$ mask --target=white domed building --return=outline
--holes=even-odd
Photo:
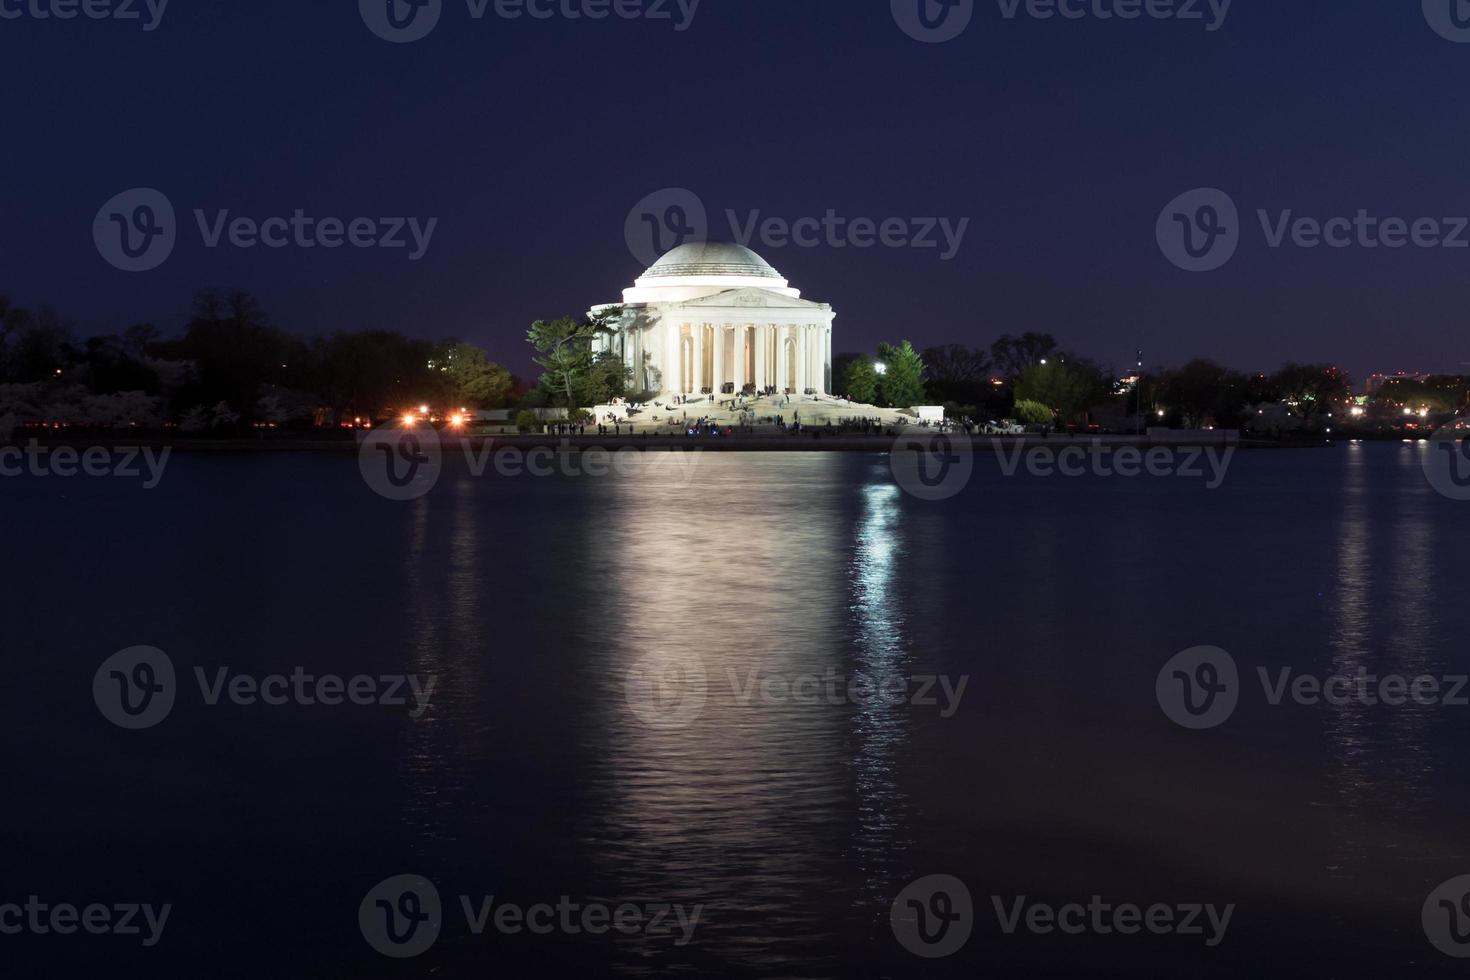
[[[799,291],[753,250],[731,243],[700,242],[682,245],[666,253],[624,292],[622,303],[595,307],[594,314],[620,304],[625,312],[617,333],[599,339],[595,351],[617,353],[633,372],[632,389],[667,396],[771,391],[796,395],[824,395],[832,393],[832,306],[802,299]]]

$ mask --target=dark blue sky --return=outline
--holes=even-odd
[[[837,307],[838,350],[870,349],[883,339],[986,344],[1003,332],[1050,330],[1070,348],[1123,368],[1140,345],[1153,365],[1208,355],[1240,368],[1273,368],[1286,359],[1331,359],[1352,370],[1458,370],[1470,357],[1461,314],[1470,288],[1470,249],[1269,249],[1254,216],[1257,207],[1324,218],[1368,212],[1404,218],[1470,216],[1463,94],[1470,89],[1470,47],[1436,35],[1416,1],[1236,0],[1218,32],[1197,21],[1004,18],[997,0],[978,0],[970,28],[948,44],[920,44],[899,30],[887,0],[703,0],[688,31],[666,21],[472,20],[464,0],[448,0],[435,32],[417,43],[390,45],[369,32],[354,0],[172,0],[156,31],[120,21],[0,19],[0,75],[5,93],[0,288],[25,305],[53,304],[89,334],[147,319],[176,332],[198,287],[229,284],[254,290],[280,325],[304,334],[373,326],[475,341],[520,372],[530,370],[522,337],[529,321],[615,300],[641,269],[624,242],[624,221],[639,198],[668,185],[696,190],[723,238],[725,209],[769,215],[971,219],[958,256],[942,262],[934,249],[755,247],[809,297]],[[403,251],[205,248],[194,225],[193,208],[264,218],[304,209],[314,217],[438,217],[426,257],[411,263]],[[1193,275],[1168,263],[1154,237],[1155,218],[1170,198],[1201,185],[1222,188],[1240,205],[1244,234],[1236,257],[1218,272]],[[140,185],[163,190],[179,212],[179,245],[160,269],[131,275],[106,264],[92,242],[92,217],[112,195]]]

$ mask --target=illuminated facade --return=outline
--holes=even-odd
[[[633,372],[632,391],[647,391],[661,397],[771,390],[799,395],[832,393],[832,306],[801,299],[800,292],[754,251],[732,243],[700,243],[682,245],[666,253],[624,292],[622,303],[595,307],[594,314],[617,304],[625,310],[618,332],[599,339],[596,351],[617,353]]]

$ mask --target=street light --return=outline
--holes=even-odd
[[[874,368],[877,374],[882,375],[886,375],[888,368],[886,362],[879,361],[874,363]]]

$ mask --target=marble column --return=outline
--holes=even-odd
[[[692,394],[697,396],[701,393],[704,383],[704,361],[706,348],[705,341],[705,329],[707,325],[703,323],[696,325],[695,332],[693,377]]]
[[[765,347],[766,349],[766,326],[757,324],[753,330],[754,362],[754,382],[758,391],[763,390],[767,383]]]
[[[784,392],[792,387],[794,380],[790,377],[792,365],[787,351],[789,336],[789,327],[780,327],[777,331],[777,386],[779,391]]]
[[[832,394],[835,390],[836,379],[832,377],[833,363],[832,340],[832,330],[827,326],[824,330],[824,367],[823,371],[824,383],[824,394]]]
[[[712,390],[716,397],[721,393],[724,382],[725,372],[725,356],[726,330],[728,324],[714,325],[714,345]]]
[[[747,365],[746,345],[748,329],[745,323],[737,326],[734,336],[733,351],[735,366],[733,377],[734,388],[737,395],[742,391],[747,381],[746,377]]]
[[[811,385],[811,328],[804,323],[801,327],[801,378],[797,378],[797,391],[801,394],[806,394],[807,390]]]

